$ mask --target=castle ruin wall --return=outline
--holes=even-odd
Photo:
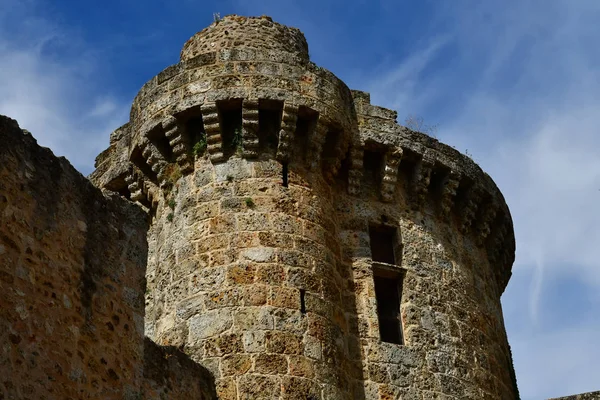
[[[55,157],[50,150],[40,147],[29,133],[22,131],[14,120],[0,115],[0,293],[0,399],[160,399],[215,398],[212,376],[176,348],[159,346],[144,337],[144,298],[147,255],[147,215],[137,206],[114,193],[99,191],[64,159]]]
[[[227,15],[186,42],[179,63],[164,70],[144,85],[133,102],[129,122],[111,135],[111,146],[99,156],[91,179],[96,185],[114,190],[142,206],[150,215],[146,333],[159,344],[178,346],[214,374],[221,399],[264,398],[333,399],[519,398],[499,298],[510,278],[515,246],[510,213],[495,183],[470,158],[428,136],[396,124],[396,112],[370,104],[369,94],[351,90],[330,72],[309,62],[307,42],[299,31],[274,23],[269,17],[251,18]]]

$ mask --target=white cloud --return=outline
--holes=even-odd
[[[37,9],[35,2],[29,1],[24,4],[9,0],[0,12],[0,95],[0,112],[17,120],[22,128],[30,130],[41,145],[49,147],[58,155],[64,155],[81,171],[86,174],[92,171],[94,157],[108,145],[108,134],[127,120],[129,106],[115,99],[110,93],[102,93],[99,85],[94,76],[98,64],[93,52],[89,51],[73,32],[41,16],[43,10]]]

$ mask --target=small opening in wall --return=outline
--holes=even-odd
[[[126,174],[122,174],[113,179],[105,184],[105,188],[118,193],[122,196],[128,199],[131,199],[131,194],[128,188],[125,178]]]
[[[396,264],[395,250],[396,236],[396,228],[385,226],[370,226],[369,229],[370,243],[372,258],[373,262],[379,262],[389,264]]]
[[[243,147],[242,138],[242,99],[230,99],[216,102],[219,115],[220,125],[223,144],[223,150],[226,157],[230,156],[237,152],[241,151]]]
[[[283,187],[288,187],[288,163],[283,163],[282,166],[282,183]]]
[[[306,313],[305,294],[305,289],[300,289],[300,293],[301,313],[304,314]]]
[[[405,192],[408,191],[413,181],[413,178],[419,157],[416,153],[413,152],[408,149],[404,149],[404,152],[399,167],[398,176],[398,180],[404,188]]]
[[[206,149],[206,136],[204,128],[203,120],[201,115],[196,115],[187,120],[186,126],[190,141],[190,145],[195,156],[200,156]]]
[[[294,138],[294,162],[303,163],[306,161],[308,144],[309,138],[313,133],[316,127],[318,118],[318,113],[310,108],[303,106],[298,107],[298,113]]]
[[[378,193],[381,186],[381,182],[383,177],[384,160],[384,156],[382,152],[365,149],[363,155],[363,172],[361,186],[367,193]]]
[[[400,301],[402,293],[402,285],[403,275],[402,273],[385,270],[374,269],[374,282],[377,305],[380,336],[381,341],[398,344],[403,344],[402,324],[400,317]]]
[[[430,178],[430,182],[429,187],[428,194],[434,201],[438,201],[442,196],[444,188],[448,179],[450,173],[450,169],[441,165],[436,165],[432,171]]]
[[[259,105],[259,129],[258,133],[259,139],[259,147],[264,151],[271,154],[275,154],[278,144],[279,136],[279,132],[281,128],[281,122],[283,107],[283,102],[274,100],[265,100],[261,99]]]
[[[349,178],[349,174],[351,165],[350,149],[349,149],[342,161],[339,169],[335,179],[336,184],[345,191],[347,191]]]
[[[335,163],[336,149],[342,136],[342,131],[340,128],[332,126],[333,127],[329,127],[323,146],[322,150],[321,163],[324,171],[333,161]]]

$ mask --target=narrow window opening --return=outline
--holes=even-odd
[[[195,156],[201,156],[206,149],[207,145],[206,140],[206,136],[204,128],[203,120],[201,115],[197,115],[192,117],[188,120],[186,125],[187,131],[189,136],[190,144],[192,151]]]
[[[384,154],[381,152],[365,149],[363,155],[363,172],[361,186],[364,193],[379,193],[383,176],[384,160]]]
[[[337,147],[342,133],[340,129],[331,127],[328,132],[326,136],[325,141],[323,145],[322,162],[323,167],[327,166],[335,157]]]
[[[351,164],[350,153],[349,149],[341,164],[335,179],[336,183],[342,188],[346,191],[348,186],[349,174]]]
[[[304,314],[306,313],[305,294],[305,289],[300,289],[300,298],[301,308],[300,310],[302,314]]]
[[[303,163],[306,161],[309,138],[313,133],[315,131],[319,115],[316,111],[304,106],[300,106],[298,109],[298,114],[296,124],[296,128],[294,136],[294,162]]]
[[[404,188],[405,192],[408,192],[413,181],[413,178],[417,164],[418,160],[418,155],[415,153],[405,148],[399,167],[398,176],[398,180]]]
[[[242,103],[241,99],[232,99],[217,102],[221,132],[223,144],[223,150],[225,157],[229,157],[234,154],[242,151],[243,145],[242,122]]]
[[[395,250],[396,236],[396,229],[392,227],[380,226],[371,226],[369,229],[370,243],[372,258],[373,261],[392,265],[396,264]]]
[[[259,130],[258,134],[259,138],[259,146],[262,151],[268,154],[274,155],[276,153],[279,139],[279,132],[281,128],[281,123],[283,108],[283,102],[274,100],[260,100],[259,111]]]
[[[434,201],[439,201],[442,196],[444,188],[449,178],[450,170],[442,166],[436,165],[431,174],[429,187],[428,194]]]
[[[282,183],[283,187],[288,187],[288,163],[283,163],[282,166]]]
[[[398,344],[403,344],[402,326],[400,316],[400,302],[402,290],[402,274],[381,270],[374,270],[374,281],[379,325],[380,337],[381,341]]]

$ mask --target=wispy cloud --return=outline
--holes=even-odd
[[[377,104],[386,104],[387,107],[395,109],[399,111],[400,115],[409,115],[421,110],[432,94],[430,91],[422,91],[423,71],[433,63],[442,47],[447,44],[450,38],[444,35],[432,39],[425,43],[424,48],[414,53],[401,63],[394,66],[384,65],[379,65],[378,68],[385,72],[376,80],[371,82],[364,90],[370,91],[373,97],[373,102]],[[391,92],[389,88],[395,88]]]
[[[127,120],[128,106],[108,93],[101,90],[100,79],[95,77],[98,66],[96,57],[77,37],[74,31],[46,19],[35,1],[20,2],[7,0],[0,11],[0,112],[18,120],[22,128],[30,130],[42,145],[50,147],[57,155],[65,155],[83,174],[91,172],[94,158],[108,143],[107,134]]]

